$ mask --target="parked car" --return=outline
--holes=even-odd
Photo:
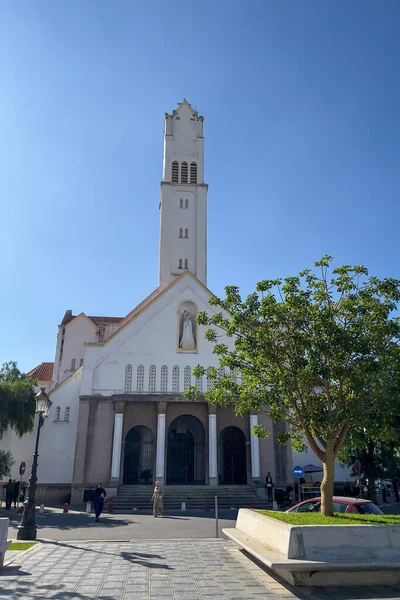
[[[333,496],[333,502],[334,512],[341,513],[350,513],[382,515],[384,514],[374,503],[369,500],[340,496]],[[287,513],[294,512],[319,512],[321,505],[321,497],[316,497],[302,502],[292,507],[286,511]]]

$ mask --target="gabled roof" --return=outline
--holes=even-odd
[[[31,370],[28,374],[32,379],[40,381],[50,382],[53,378],[53,374],[54,362],[41,362],[38,366]]]
[[[201,119],[203,119],[203,117],[198,117],[200,116],[198,115],[198,111],[194,109],[192,105],[184,98],[182,102],[178,102],[178,108],[173,111],[173,114],[175,114],[179,112],[181,108],[186,107],[194,114],[192,115],[200,118]]]
[[[91,342],[84,343],[84,346],[101,346],[105,345],[119,333],[121,329],[133,320],[138,315],[149,306],[157,299],[165,294],[180,281],[185,277],[189,276],[211,296],[213,295],[211,291],[189,270],[184,270],[182,274],[180,275],[165,288],[161,291],[157,288],[144,300],[131,311],[123,320],[118,328],[112,334],[108,339],[101,343]]]
[[[71,310],[67,310],[65,314],[61,323],[61,326],[64,326],[68,324],[73,320],[79,316],[84,315],[88,319],[97,327],[103,327],[108,325],[119,324],[124,320],[124,317],[92,316],[88,316],[83,313],[78,314],[80,315],[73,315]]]

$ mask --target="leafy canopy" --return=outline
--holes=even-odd
[[[36,402],[35,403],[34,381],[27,375],[19,371],[16,362],[12,361],[8,363],[4,363],[0,371],[0,430],[4,431],[11,427],[20,437],[24,434],[32,430],[33,426]]]
[[[212,297],[209,304],[221,310],[215,314],[200,313],[197,317],[198,323],[207,327],[205,338],[214,344],[214,352],[219,358],[221,366],[229,370],[221,377],[215,368],[207,370],[215,389],[204,394],[207,401],[221,405],[234,404],[236,414],[244,415],[248,410],[267,413],[274,422],[286,421],[291,427],[281,434],[283,442],[290,436],[295,449],[301,450],[304,446],[304,437],[322,462],[338,453],[349,432],[378,413],[382,414],[399,394],[400,355],[399,350],[400,328],[399,317],[391,317],[400,298],[400,282],[392,278],[369,277],[366,267],[344,265],[334,269],[330,275],[331,257],[326,256],[315,264],[316,271],[304,270],[298,276],[260,281],[255,291],[243,301],[237,286],[227,286],[225,299]],[[192,386],[186,393],[187,398],[195,399],[200,393]],[[255,433],[261,437],[270,434],[264,427],[259,425]],[[195,377],[203,376],[207,371],[199,365],[194,372]],[[219,339],[224,335],[233,340],[229,344]],[[390,411],[387,415],[387,427],[390,421]]]
[[[5,477],[9,476],[11,472],[11,469],[15,461],[13,460],[12,455],[10,451],[6,451],[0,450],[0,480],[1,480]]]

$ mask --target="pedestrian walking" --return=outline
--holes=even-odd
[[[273,482],[270,471],[269,473],[268,471],[266,478],[266,483],[268,498],[268,502],[272,502],[273,500]]]
[[[19,496],[20,482],[15,480],[13,481],[14,485],[14,497],[13,495],[14,508],[16,508],[18,503]]]
[[[159,481],[156,480],[152,498],[153,502],[153,517],[161,517],[164,515],[163,500],[164,492],[162,487]]]
[[[14,484],[11,478],[5,487],[6,491],[6,510],[10,510],[11,508],[14,492]]]
[[[94,507],[95,515],[95,521],[98,522],[103,509],[104,504],[104,500],[106,496],[106,492],[100,483],[98,483],[96,488],[93,493],[92,498],[92,502]]]

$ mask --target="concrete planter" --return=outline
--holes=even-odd
[[[400,526],[380,525],[319,525],[299,526],[291,525],[248,509],[240,509],[235,529],[227,529],[223,532],[247,551],[293,585],[345,585],[396,584],[400,583]]]

